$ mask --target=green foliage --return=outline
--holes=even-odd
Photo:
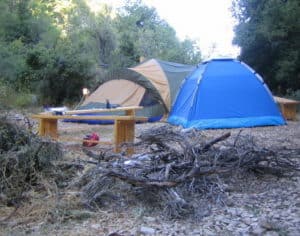
[[[189,64],[197,64],[201,59],[201,54],[194,41],[187,39],[182,42],[177,39],[174,29],[159,17],[155,9],[147,7],[139,1],[130,1],[118,12],[113,12],[111,8],[106,5],[102,5],[102,10],[94,14],[87,5],[88,0],[25,0],[21,1],[1,0],[0,8],[0,88],[8,93],[18,95],[11,98],[7,96],[1,96],[2,101],[9,105],[21,107],[31,104],[33,94],[37,94],[39,103],[50,105],[61,105],[65,103],[72,103],[78,101],[81,96],[82,87],[94,88],[99,82],[104,80],[108,71],[131,66],[139,62],[140,57],[151,58],[156,58]]]
[[[2,83],[0,83],[0,111],[15,108],[26,108],[31,107],[35,105],[37,105],[37,100],[35,96],[34,95],[24,91],[25,92],[17,92],[12,88],[8,85],[6,85]]]
[[[270,87],[278,93],[285,94],[289,91],[295,91],[300,89],[300,17],[300,5],[298,0],[271,0],[267,1],[251,0],[235,0],[233,6],[233,13],[238,22],[235,28],[235,34],[234,43],[241,47],[241,59],[248,63],[257,71],[262,74]]]
[[[5,1],[0,4],[1,9],[6,10],[6,14],[5,18],[14,19],[16,21],[10,21],[8,25],[4,23],[0,28],[1,36],[0,47],[0,76],[2,83],[8,85],[15,93],[20,94],[8,103],[18,106],[25,106],[30,100],[26,94],[29,92],[34,92],[39,95],[41,103],[47,103],[55,105],[78,99],[80,96],[82,86],[86,86],[92,77],[96,61],[91,44],[89,39],[82,37],[75,38],[75,33],[69,37],[64,37],[54,23],[56,18],[51,18],[47,13],[55,6],[54,1],[49,6],[43,1],[19,1],[11,3],[10,1]],[[84,32],[77,32],[77,36],[85,35]],[[26,34],[27,30],[31,30],[31,34]],[[4,18],[0,17],[1,21],[6,22]],[[9,24],[13,24],[12,28]]]
[[[116,27],[118,32],[119,42],[118,54],[123,55],[122,59],[125,66],[130,66],[135,63],[139,62],[140,57],[149,58],[159,58],[163,60],[169,60],[181,63],[199,63],[201,60],[201,55],[199,50],[193,41],[188,39],[181,43],[176,36],[175,30],[159,17],[155,9],[142,4],[141,1],[129,1],[127,5],[120,10],[116,22]],[[128,60],[124,60],[125,57]]]
[[[13,99],[14,99],[13,90],[7,86],[0,82],[0,111],[3,110],[5,110],[11,107]]]
[[[81,45],[75,45],[67,39],[63,39],[57,45],[57,47],[49,49],[40,45],[37,46],[28,53],[27,62],[29,66],[28,76],[37,89],[35,92],[39,94],[43,104],[58,105],[67,102],[73,102],[79,99],[81,95],[81,89],[86,86],[95,73],[95,69],[92,69],[95,64],[88,54],[83,51]]]
[[[33,44],[38,43],[43,36],[43,34],[50,30],[53,27],[51,23],[51,19],[46,13],[42,11],[41,5],[43,1],[26,0],[20,1],[2,0],[0,4],[0,23],[0,39],[4,41],[9,42],[16,40],[20,40],[26,44]],[[40,4],[37,3],[40,2]]]
[[[9,43],[1,42],[0,40],[0,82],[2,82],[2,84],[7,84],[9,85],[14,84],[16,89],[18,89],[23,86],[22,85],[22,74],[23,72],[26,68],[26,63],[24,59],[24,58],[26,54],[26,50],[24,47],[23,43],[19,40],[15,40]]]

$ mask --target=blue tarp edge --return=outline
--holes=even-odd
[[[114,124],[114,120],[83,120],[77,119],[79,120],[73,119],[64,119],[63,122],[81,123],[90,124],[90,125],[97,124],[101,124],[105,125]],[[147,122],[151,122],[150,123],[159,121],[164,116],[162,115],[159,116],[151,117],[148,118]],[[135,123],[142,123],[144,122],[138,121]],[[85,115],[87,115],[86,113]]]
[[[237,118],[215,119],[206,119],[187,121],[187,120],[177,116],[171,116],[167,119],[169,123],[175,125],[183,125],[184,128],[207,129],[212,129],[231,128],[235,128],[252,127],[261,126],[284,125],[286,124],[286,122],[282,117],[276,116],[269,116],[253,117]]]

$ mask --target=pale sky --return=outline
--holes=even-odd
[[[155,7],[160,17],[168,22],[170,26],[174,28],[179,39],[190,38],[188,39],[196,40],[205,59],[212,57],[236,57],[239,53],[239,49],[231,44],[234,34],[233,30],[234,20],[231,15],[230,8],[232,0],[143,0],[144,3],[149,6]],[[92,2],[104,2],[110,4],[112,4],[117,7],[123,4],[125,0],[89,0]]]

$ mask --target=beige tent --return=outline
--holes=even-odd
[[[90,96],[86,98],[82,105],[86,105],[92,102],[96,101],[100,103],[104,103],[105,105],[107,98],[111,104],[117,104],[121,106],[138,106],[140,103],[145,93],[146,89],[139,85],[133,82],[128,80],[121,79],[119,80],[110,80],[106,82],[97,88]]]
[[[163,61],[155,59],[150,59],[136,66],[128,69],[130,69],[137,72],[147,78],[157,90],[159,93],[168,111],[170,111],[171,107],[176,95],[182,81],[191,71],[195,69],[195,67],[190,65],[186,65],[170,62]]]
[[[142,110],[137,111],[138,115],[149,117],[149,121],[160,119],[165,114],[169,112],[173,101],[174,101],[180,86],[183,80],[189,73],[195,69],[195,66],[181,64],[154,59],[150,59],[132,68],[115,71],[106,77],[106,82],[102,83],[89,97],[88,96],[78,109],[88,109],[105,107],[107,98],[111,104],[123,106],[144,106]]]
[[[158,61],[154,59],[151,59],[135,67],[129,69],[133,70],[141,74],[151,81],[151,82],[158,91],[160,94],[162,98],[165,103],[165,104],[169,111],[171,107],[171,102],[170,89],[167,77],[160,65]]]

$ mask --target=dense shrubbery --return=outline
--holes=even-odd
[[[0,110],[6,110],[6,109],[15,107],[18,108],[26,108],[35,106],[38,104],[38,100],[36,95],[29,93],[25,91],[21,92],[16,92],[13,88],[8,86],[9,85],[4,85],[0,83]]]
[[[263,75],[266,81],[273,91],[281,95],[290,95],[295,96],[300,89],[300,21],[299,15],[300,13],[300,5],[298,0],[290,0],[286,1],[280,0],[270,0],[266,1],[250,0],[235,0],[233,11],[238,23],[235,29],[235,37],[234,42],[241,47],[241,53],[240,58],[253,67],[258,72]]]

